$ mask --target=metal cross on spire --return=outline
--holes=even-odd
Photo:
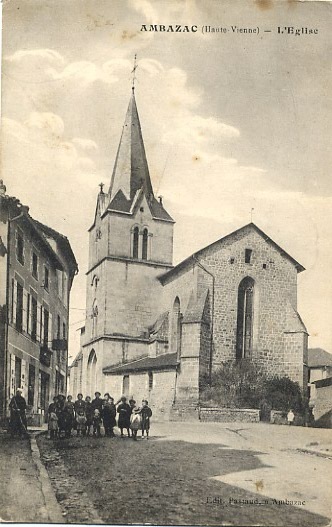
[[[103,191],[104,183],[100,183],[98,186],[100,187],[100,192],[102,195]]]
[[[137,79],[136,74],[136,70],[138,66],[137,63],[137,54],[135,54],[134,59],[134,65],[133,69],[131,73],[133,74],[132,81],[132,90],[134,93],[135,87],[135,82]]]
[[[254,208],[251,208],[250,216],[251,222],[252,224],[253,218],[253,214]]]

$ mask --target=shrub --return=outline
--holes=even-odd
[[[236,407],[241,408],[260,408],[264,413],[269,414],[269,410],[273,409],[287,412],[291,408],[298,413],[303,413],[306,407],[306,403],[301,391],[299,384],[286,377],[278,377],[268,378],[260,366],[248,360],[240,361],[227,361],[215,372],[214,372],[210,381],[206,377],[201,379],[201,403],[205,406],[209,405],[232,408]]]
[[[224,363],[220,369],[213,373],[210,383],[208,385],[206,379],[201,382],[202,392],[201,400],[203,404],[210,402],[223,407],[258,408],[261,397],[261,391],[263,386],[264,376],[260,367],[249,361],[243,360],[241,361],[228,361]]]

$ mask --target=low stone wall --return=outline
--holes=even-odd
[[[199,417],[201,421],[220,422],[260,422],[260,411],[257,409],[248,409],[208,407],[200,407],[200,415]]]
[[[286,412],[275,410],[271,410],[270,417],[270,423],[275,424],[283,425],[287,424],[287,417],[285,413]]]

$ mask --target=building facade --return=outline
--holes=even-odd
[[[91,395],[95,390],[108,391],[116,398],[123,394],[132,395],[137,399],[148,398],[155,412],[168,418],[171,410],[180,405],[199,405],[201,381],[227,361],[248,359],[260,363],[268,375],[286,375],[306,387],[307,331],[297,311],[297,274],[305,269],[255,225],[251,223],[205,247],[174,267],[173,262],[173,235],[174,221],[167,212],[161,199],[157,200],[152,187],[135,99],[133,92],[128,108],[108,193],[101,190],[98,196],[94,221],[89,232],[90,251],[86,301],[87,316],[85,327],[82,331],[81,349],[70,370],[70,388]]]
[[[0,185],[0,377],[1,390],[0,395],[1,418],[8,416],[8,405],[17,388],[21,388],[28,405],[28,414],[32,420],[43,420],[34,416],[44,416],[50,400],[55,394],[66,392],[67,385],[68,325],[70,291],[74,276],[78,270],[75,258],[67,238],[59,233],[35,220],[30,216],[28,207],[22,205],[18,199],[8,196],[1,180]]]
[[[326,379],[332,376],[332,354],[326,351],[321,348],[310,348],[308,351],[308,396],[309,396],[311,405],[314,406],[316,402],[316,386],[315,382]]]

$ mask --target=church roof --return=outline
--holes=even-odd
[[[240,233],[244,232],[251,229],[255,230],[259,235],[263,237],[265,241],[274,247],[282,256],[286,258],[294,265],[298,272],[302,272],[306,269],[284,250],[266,234],[257,226],[253,223],[250,223],[238,229],[219,239],[205,247],[194,253],[181,262],[171,269],[158,277],[162,284],[166,282],[170,278],[172,278],[177,275],[177,273],[188,266],[193,264],[197,258],[203,256],[206,251],[212,247],[233,237]]]
[[[312,348],[308,349],[308,367],[313,367],[332,366],[332,354],[328,352],[321,348]]]
[[[108,206],[104,209],[111,212],[118,212],[126,214],[132,214],[136,203],[141,201],[143,195],[145,195],[153,218],[161,220],[173,222],[174,221],[164,208],[162,204],[155,198],[149,172],[140,122],[133,90],[127,111],[118,148],[110,185],[108,192]]]
[[[80,350],[69,367],[69,369],[73,368],[78,366],[80,360],[82,359],[83,355],[83,354],[82,350]]]
[[[122,190],[120,188],[117,193],[109,204],[108,209],[110,211],[120,212],[129,214],[132,212],[133,206],[135,202],[135,197],[131,200],[132,199],[127,199]],[[151,212],[153,218],[173,222],[175,221],[172,218],[167,212],[159,201],[152,195],[147,198],[147,202]]]
[[[149,172],[139,118],[135,98],[134,91],[133,92],[129,104],[126,116],[118,149],[109,190],[110,201],[111,201],[120,189],[128,200],[132,200],[139,189],[142,188],[147,196],[153,195],[153,191]]]
[[[170,353],[152,357],[144,357],[140,359],[116,366],[110,366],[103,368],[103,373],[108,374],[121,374],[129,372],[144,371],[155,370],[159,370],[171,368],[175,368],[178,362],[177,357],[177,353]]]

